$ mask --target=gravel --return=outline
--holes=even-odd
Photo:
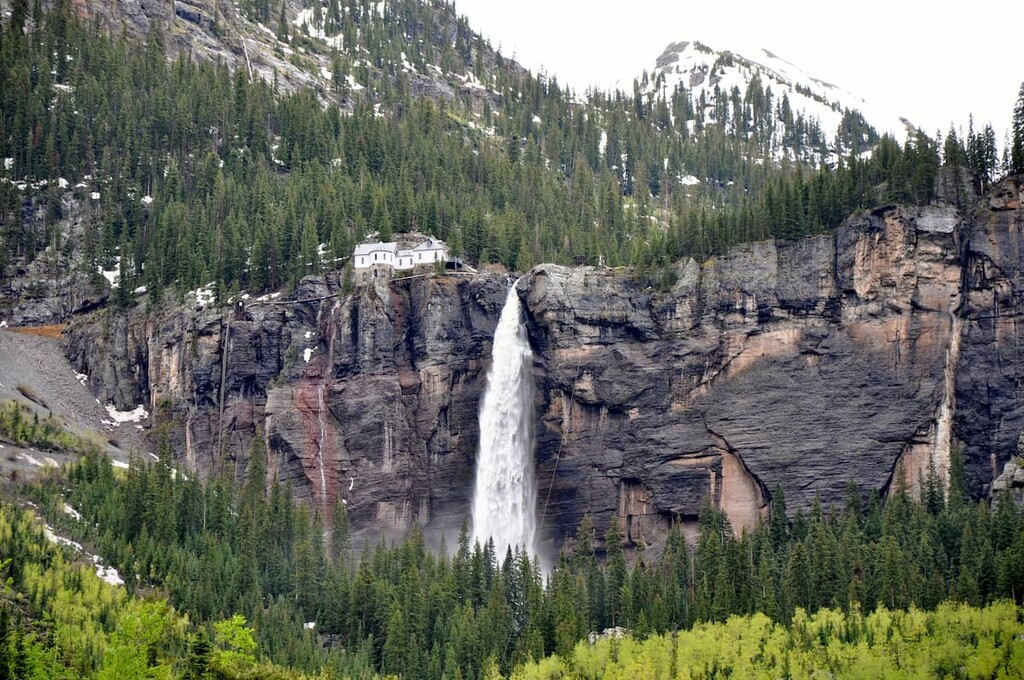
[[[87,378],[76,373],[63,354],[59,340],[33,335],[0,330],[0,403],[15,400],[31,408],[42,418],[52,413],[69,431],[80,434],[94,433],[99,440],[107,442],[107,451],[114,460],[127,461],[129,450],[147,450],[143,440],[145,420],[138,424],[129,422],[113,425],[106,409],[89,390]],[[32,477],[44,469],[38,462],[46,463],[49,458],[61,465],[74,457],[57,452],[18,447],[0,439],[0,468],[5,478],[10,479],[12,470],[18,475]],[[27,398],[19,387],[36,397],[45,407]]]

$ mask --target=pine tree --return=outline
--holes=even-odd
[[[287,19],[286,6],[284,2],[282,1],[280,6],[278,18],[278,37],[282,42],[289,43],[290,41],[290,28]]]
[[[311,213],[305,220],[301,237],[301,249],[300,256],[301,264],[300,271],[304,274],[308,273],[315,274],[320,272],[321,266],[320,253],[316,227]]]
[[[771,540],[773,547],[776,552],[783,550],[787,542],[788,528],[788,523],[787,510],[784,490],[780,485],[776,485],[772,491],[771,500],[771,510],[769,527]]]
[[[335,565],[344,566],[349,558],[350,544],[350,524],[347,511],[347,506],[344,500],[339,498],[335,502],[332,512],[331,523],[331,532],[330,553],[332,561]]]
[[[211,646],[205,630],[201,628],[189,638],[188,653],[185,660],[184,680],[205,680],[208,676]]]
[[[946,505],[950,514],[956,514],[964,507],[967,497],[966,476],[961,447],[952,444],[950,451],[949,470],[949,484]]]
[[[617,515],[612,518],[605,536],[606,562],[606,584],[608,618],[613,626],[623,625],[624,610],[622,597],[627,575],[627,571],[623,546],[623,537],[620,526],[620,520]]]
[[[1011,172],[1014,174],[1024,174],[1024,81],[1020,86],[1018,97],[1015,105],[1012,122],[1011,165]]]
[[[11,664],[11,642],[13,636],[9,608],[6,603],[0,603],[0,680],[13,680]]]
[[[10,30],[13,36],[19,36],[23,33],[26,19],[28,18],[29,10],[28,0],[14,0],[11,6],[10,25]]]

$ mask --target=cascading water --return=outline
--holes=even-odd
[[[340,306],[340,301],[335,301],[329,313],[325,333],[327,342],[326,367],[323,371],[322,380],[317,392],[317,415],[319,430],[319,435],[317,443],[317,459],[319,468],[320,484],[320,501],[326,509],[328,496],[324,460],[324,454],[327,443],[326,399],[325,398],[330,382],[334,356],[334,346],[337,328],[335,321],[336,313]]]
[[[535,554],[536,508],[536,484],[533,461],[533,383],[530,373],[532,358],[525,327],[522,322],[519,298],[513,285],[508,294],[495,333],[492,350],[492,363],[487,376],[487,385],[479,417],[480,440],[472,514],[474,539],[484,544],[489,538],[493,539],[498,560],[502,560],[508,547],[523,546],[531,556]]]
[[[319,387],[317,392],[318,402],[318,418],[319,432],[317,456],[320,478],[320,486],[321,502],[326,505],[327,491],[327,485],[324,467],[324,451],[327,433],[327,427],[325,415],[326,408],[325,403],[325,393],[328,388],[326,383]]]

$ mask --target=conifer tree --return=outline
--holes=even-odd
[[[617,515],[612,518],[605,536],[606,563],[607,561],[606,591],[608,618],[612,626],[624,625],[623,588],[626,582],[627,574],[625,556],[623,546],[623,538],[620,527],[620,521]]]
[[[785,546],[787,541],[788,525],[787,509],[784,491],[780,485],[776,485],[773,489],[771,495],[770,534],[773,547],[777,551],[782,550]]]
[[[184,680],[206,680],[208,674],[211,646],[205,630],[201,627],[189,638],[189,648],[185,661]]]
[[[1024,173],[1024,82],[1022,82],[1020,87],[1013,114],[1012,125],[1011,164],[1011,172],[1015,174],[1020,174]]]
[[[332,563],[340,567],[345,567],[349,558],[350,544],[350,525],[346,504],[343,499],[337,498],[332,509],[330,552]]]
[[[290,28],[287,20],[286,5],[282,0],[279,11],[278,18],[278,37],[282,42],[289,43],[290,41]]]

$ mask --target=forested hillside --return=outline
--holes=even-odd
[[[79,22],[69,0],[60,0],[45,14],[19,3],[4,22],[0,64],[0,154],[6,159],[0,185],[0,279],[43,253],[50,269],[82,271],[103,287],[100,271],[120,270],[118,302],[126,304],[137,287],[187,289],[215,282],[220,291],[276,289],[322,267],[340,268],[355,242],[374,232],[385,238],[395,231],[418,230],[447,240],[452,250],[473,262],[493,262],[522,271],[541,261],[656,266],[689,254],[702,259],[740,241],[811,234],[832,228],[857,207],[893,200],[930,200],[940,159],[983,186],[999,168],[990,128],[961,141],[952,130],[942,146],[922,134],[902,145],[884,138],[870,159],[851,155],[834,168],[775,162],[774,130],[794,119],[755,82],[749,91],[705,108],[679,86],[671,93],[591,93],[584,99],[489,52],[445,3],[388,5],[383,16],[365,2],[328,3],[319,36],[336,29],[370,56],[357,60],[333,46],[335,96],[352,110],[325,104],[322,90],[282,91],[246,71],[187,56],[166,60],[164,26],[154,25],[145,42]],[[409,74],[449,69],[487,83],[483,96],[432,97],[410,93]],[[313,39],[288,22],[291,43],[325,51],[336,42]],[[242,8],[257,18],[267,8],[256,2]],[[434,34],[444,26],[455,34],[451,41]],[[404,53],[412,71],[394,68]],[[406,42],[416,26],[426,37]]]
[[[660,556],[640,554],[628,565],[616,523],[603,538],[608,554],[598,561],[593,525],[584,519],[573,546],[547,575],[522,551],[495,556],[492,545],[471,545],[466,531],[438,554],[428,551],[416,529],[401,545],[350,545],[344,506],[339,503],[326,532],[323,519],[291,503],[288,489],[217,478],[205,483],[172,472],[166,447],[161,461],[145,467],[137,458],[123,475],[95,453],[25,492],[53,526],[51,531],[96,549],[117,568],[135,602],[66,565],[27,520],[5,510],[0,563],[12,581],[0,604],[21,633],[6,638],[6,663],[25,663],[23,644],[33,645],[32,664],[86,677],[120,662],[118,644],[148,648],[148,665],[186,673],[190,663],[240,664],[214,677],[284,677],[270,673],[244,676],[254,657],[310,673],[326,670],[344,676],[395,675],[412,678],[478,678],[514,674],[524,663],[526,675],[600,677],[643,663],[664,664],[669,635],[678,655],[672,678],[756,668],[774,673],[787,664],[796,672],[826,666],[855,673],[853,660],[866,653],[898,675],[973,658],[967,677],[1008,677],[1020,671],[1019,607],[1024,587],[1024,515],[1006,497],[993,508],[965,500],[959,466],[946,495],[932,473],[922,502],[913,501],[900,486],[884,505],[874,499],[864,508],[854,485],[844,508],[816,506],[787,522],[780,490],[771,520],[736,538],[723,514],[706,506],[695,546],[689,547],[676,525]],[[578,644],[589,632],[619,626],[638,641],[604,640],[596,650]],[[250,621],[253,644],[235,649],[223,626],[244,627]],[[966,604],[929,615],[892,613],[912,606],[930,611],[949,599]],[[935,657],[928,651],[949,635],[962,646]],[[250,479],[259,479],[265,453],[252,451]],[[707,639],[749,628],[731,644],[708,644]],[[979,618],[989,622],[984,629],[955,633]],[[140,631],[128,623],[142,615],[150,622]],[[645,662],[639,644],[659,650]],[[1007,601],[980,614],[973,610],[1003,599]],[[757,615],[747,623],[729,618]]]

